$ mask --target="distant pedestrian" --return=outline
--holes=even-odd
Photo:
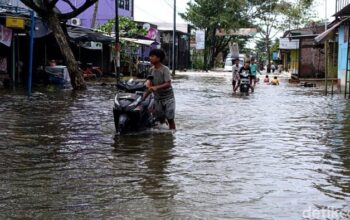
[[[257,65],[255,60],[253,58],[251,61],[250,68],[251,72],[250,81],[251,86],[255,87],[257,82],[257,73],[261,74],[258,68],[258,65]]]
[[[233,92],[235,92],[237,90],[240,78],[239,75],[240,67],[241,69],[240,60],[237,58],[233,60],[234,63],[232,69],[232,82]]]
[[[272,74],[273,73],[275,73],[276,69],[276,67],[272,62],[271,67]]]

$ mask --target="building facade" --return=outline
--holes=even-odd
[[[324,25],[314,25],[314,26],[298,29],[292,30],[285,32],[283,36],[280,40],[280,52],[282,60],[283,65],[287,71],[296,76],[300,78],[323,78],[325,75],[325,67],[324,62],[325,58],[324,53],[324,48],[322,44],[316,46],[313,39],[325,30]]]
[[[118,12],[120,16],[128,17],[133,19],[134,15],[134,0],[99,0],[96,5],[92,6],[75,18],[67,22],[69,23],[90,28],[98,27],[98,26],[103,24],[110,20],[115,18],[115,1],[119,1],[119,7]],[[67,4],[60,0],[58,7],[63,12],[71,11],[71,7]],[[71,1],[73,5],[78,6],[84,3],[86,0],[75,0]],[[95,10],[97,9],[95,25],[93,19]]]

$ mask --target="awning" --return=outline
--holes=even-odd
[[[76,26],[67,26],[67,30],[69,38],[75,42],[92,42],[109,43],[114,41],[114,38],[107,36],[102,33],[94,31],[90,29]]]
[[[334,17],[345,16],[350,15],[350,4],[349,4],[343,8],[335,14],[333,15]]]
[[[327,40],[328,40],[332,37],[332,33],[344,22],[348,20],[349,20],[350,17],[348,17],[344,19],[339,21],[336,23],[329,29],[325,31],[319,35],[315,38],[316,43],[322,43]]]
[[[159,43],[155,41],[151,40],[142,39],[128,38],[120,38],[121,40],[137,44],[149,46],[154,45],[158,45]]]

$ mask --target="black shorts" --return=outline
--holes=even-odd
[[[255,75],[251,75],[250,78],[252,80],[256,80],[257,78]]]

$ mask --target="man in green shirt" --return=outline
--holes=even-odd
[[[252,87],[255,87],[257,82],[257,74],[258,72],[261,76],[261,73],[258,68],[258,65],[257,65],[255,60],[253,59],[251,60],[250,71],[251,69],[250,83]]]

